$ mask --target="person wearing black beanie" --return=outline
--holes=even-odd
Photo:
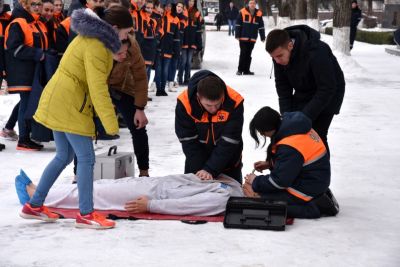
[[[330,180],[330,165],[329,154],[323,142],[316,132],[311,127],[312,123],[310,119],[301,112],[285,112],[281,118],[280,113],[269,107],[262,107],[255,115],[250,123],[250,134],[259,146],[258,134],[264,137],[264,147],[266,137],[271,139],[267,152],[267,160],[254,162],[254,170],[261,172],[266,169],[270,169],[270,174],[263,175],[247,174],[243,188],[246,197],[261,197],[268,200],[287,201],[287,216],[294,218],[317,218],[321,216],[335,216],[339,211],[339,207],[329,188]]]

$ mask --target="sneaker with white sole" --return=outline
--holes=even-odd
[[[112,220],[106,219],[106,217],[101,214],[96,212],[93,212],[86,215],[81,215],[79,212],[76,217],[75,227],[78,228],[100,229],[107,229],[115,227],[116,223]]]
[[[177,91],[174,87],[174,82],[172,81],[170,82],[168,82],[168,92],[177,92]]]
[[[44,205],[40,207],[33,207],[29,204],[31,203],[26,203],[23,207],[21,213],[20,211],[20,216],[25,219],[35,219],[47,222],[53,222],[59,219],[60,217],[59,215],[48,210],[48,208]]]
[[[156,90],[156,83],[154,82],[153,81],[148,89],[148,92],[155,92]]]
[[[17,141],[18,140],[18,136],[17,133],[13,130],[11,130],[4,128],[0,131],[0,137],[3,137],[1,138],[13,141]]]

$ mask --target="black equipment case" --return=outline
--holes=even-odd
[[[287,204],[283,201],[271,201],[260,198],[234,197],[230,197],[227,204],[224,220],[224,228],[254,229],[283,231],[285,230],[287,211]]]

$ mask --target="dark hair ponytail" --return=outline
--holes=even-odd
[[[101,19],[105,21],[109,24],[113,26],[115,25],[119,29],[121,29],[133,27],[133,19],[127,8],[124,7],[120,5],[114,5],[109,8],[105,9],[104,7],[97,7],[93,10]]]
[[[260,143],[258,136],[259,136],[259,133],[264,132],[275,130],[276,130],[280,127],[281,121],[281,117],[279,113],[273,109],[267,106],[262,108],[254,115],[254,116],[249,125],[250,134],[253,139],[254,139],[256,143],[256,147],[258,147]],[[264,136],[264,142],[263,147],[265,144],[266,138]]]

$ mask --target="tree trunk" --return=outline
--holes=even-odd
[[[295,19],[294,24],[307,24],[307,0],[297,0],[296,8],[295,13]]]
[[[296,20],[303,20],[307,19],[307,0],[299,0],[297,1],[296,10]]]
[[[350,31],[351,9],[351,0],[334,0],[333,28],[333,49],[350,56]]]
[[[266,0],[258,0],[257,2],[258,4],[258,9],[264,14],[262,15],[266,15]]]
[[[318,9],[318,0],[307,0],[307,24],[312,28],[318,31],[319,31]]]
[[[373,5],[372,0],[368,0],[368,5],[367,14],[368,16],[372,16],[372,12],[373,8],[372,10]]]
[[[267,27],[270,29],[275,27],[275,22],[272,11],[271,6],[271,0],[267,0],[266,5],[266,13],[265,13],[267,17]]]
[[[296,18],[296,17],[297,2],[299,1],[296,0],[289,0],[290,9],[289,10],[289,15],[291,22],[295,20]]]
[[[279,12],[278,16],[277,27],[282,29],[286,27],[290,26],[290,9],[289,0],[279,0]]]

